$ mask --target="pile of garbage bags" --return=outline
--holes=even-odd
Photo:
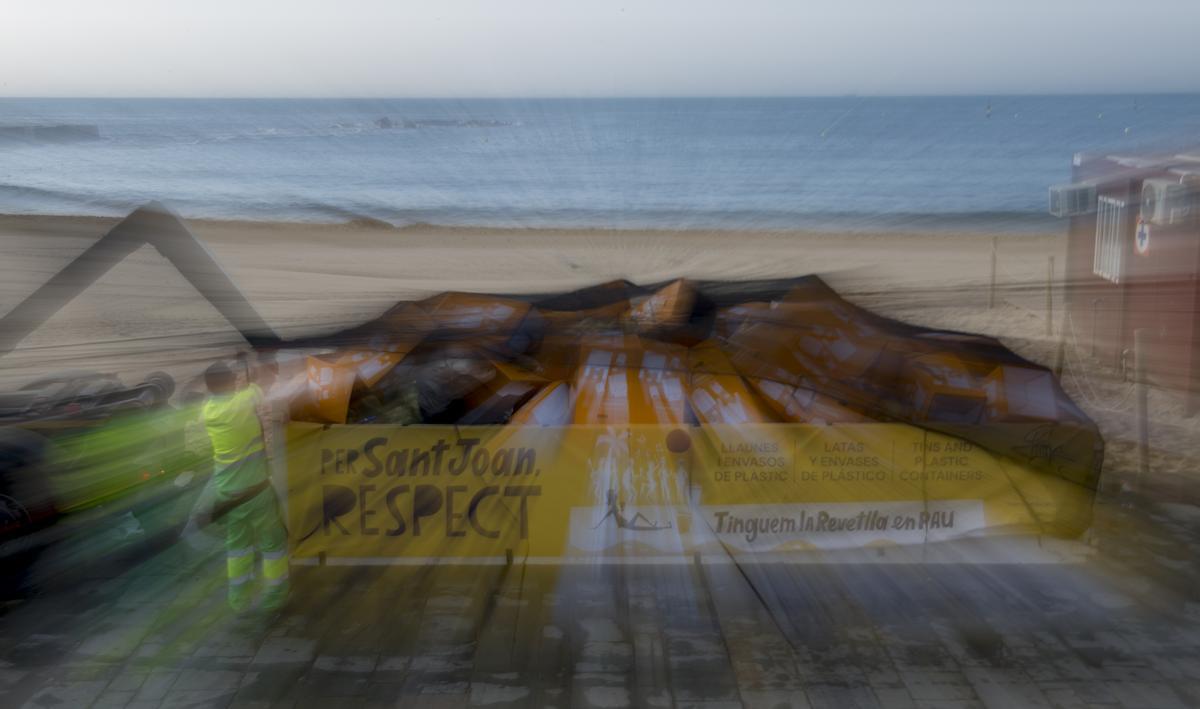
[[[880,316],[846,301],[817,276],[781,281],[738,283],[676,281],[646,288],[619,280],[567,293],[528,298],[447,292],[421,301],[399,303],[376,319],[334,335],[294,344],[326,353],[306,357],[306,385],[290,404],[292,420],[332,424],[577,425],[672,424],[676,425],[800,423],[824,425],[879,422],[903,423],[959,437],[1026,465],[1095,489],[1103,450],[1097,427],[1064,392],[1050,370],[1025,360],[991,337],[917,327]]]

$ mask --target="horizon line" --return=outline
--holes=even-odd
[[[299,96],[245,95],[147,95],[0,95],[0,100],[169,100],[192,101],[206,100],[253,101],[271,100],[288,101],[319,101],[334,100],[357,101],[510,101],[543,100],[570,101],[579,100],[728,100],[844,99],[937,98],[983,98],[1044,97],[1175,96],[1200,95],[1199,89],[1141,92],[1108,91],[1098,92],[1001,92],[979,93],[878,93],[753,94],[603,95],[533,95],[487,96],[470,95],[420,96],[346,96],[324,95]]]

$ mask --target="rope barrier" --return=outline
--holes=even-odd
[[[1076,388],[1084,400],[1093,408],[1115,413],[1126,413],[1129,409],[1128,405],[1137,387],[1132,383],[1125,382],[1125,390],[1120,399],[1114,404],[1105,405],[1102,401],[1105,397],[1099,391],[1097,385],[1087,375],[1087,363],[1079,353],[1079,346],[1071,317],[1067,317],[1063,330],[1063,334],[1067,339],[1069,346],[1067,350],[1067,366],[1064,366],[1064,374],[1070,374],[1071,378],[1077,384]],[[1072,356],[1078,363],[1078,367],[1070,366]],[[1090,392],[1084,390],[1080,383],[1084,384]]]
[[[1082,354],[1072,320],[1069,316],[1064,316],[1065,322],[1061,331],[1068,344],[1063,370],[1063,375],[1071,378],[1079,395],[1090,408],[1115,413],[1128,413],[1136,388],[1133,383],[1125,382],[1123,391],[1118,393],[1114,401],[1103,390],[1106,386],[1088,375],[1092,363],[1087,361]],[[1006,304],[1024,312],[1038,316],[1043,322],[1051,315],[1043,308],[1032,308],[1013,301],[1014,292],[1024,290],[1032,296],[1045,296],[1046,283],[1031,275],[1019,276],[1007,268],[997,257],[994,264],[1002,277],[1009,282],[1007,286],[995,288],[1003,293],[1001,300]],[[1039,266],[1025,258],[1008,253],[1004,260],[1015,261],[1029,269],[1031,273],[1036,273]]]

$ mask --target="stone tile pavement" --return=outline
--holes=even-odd
[[[1080,707],[1186,707],[1200,705],[1200,592],[1194,560],[1200,539],[1194,508],[1164,506],[1135,511],[1114,505],[1097,524],[1095,560],[1075,565],[974,564],[882,565],[687,564],[650,566],[492,567],[296,567],[293,602],[282,615],[234,617],[224,607],[220,558],[175,545],[134,565],[98,571],[73,586],[7,604],[0,616],[0,707],[525,707]]]

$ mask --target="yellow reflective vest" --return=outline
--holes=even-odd
[[[246,388],[233,394],[212,396],[204,403],[202,415],[206,430],[211,441],[214,461],[218,469],[232,465],[254,454],[263,452],[264,447],[262,426],[257,416],[257,406],[263,394],[257,385],[252,384]]]

